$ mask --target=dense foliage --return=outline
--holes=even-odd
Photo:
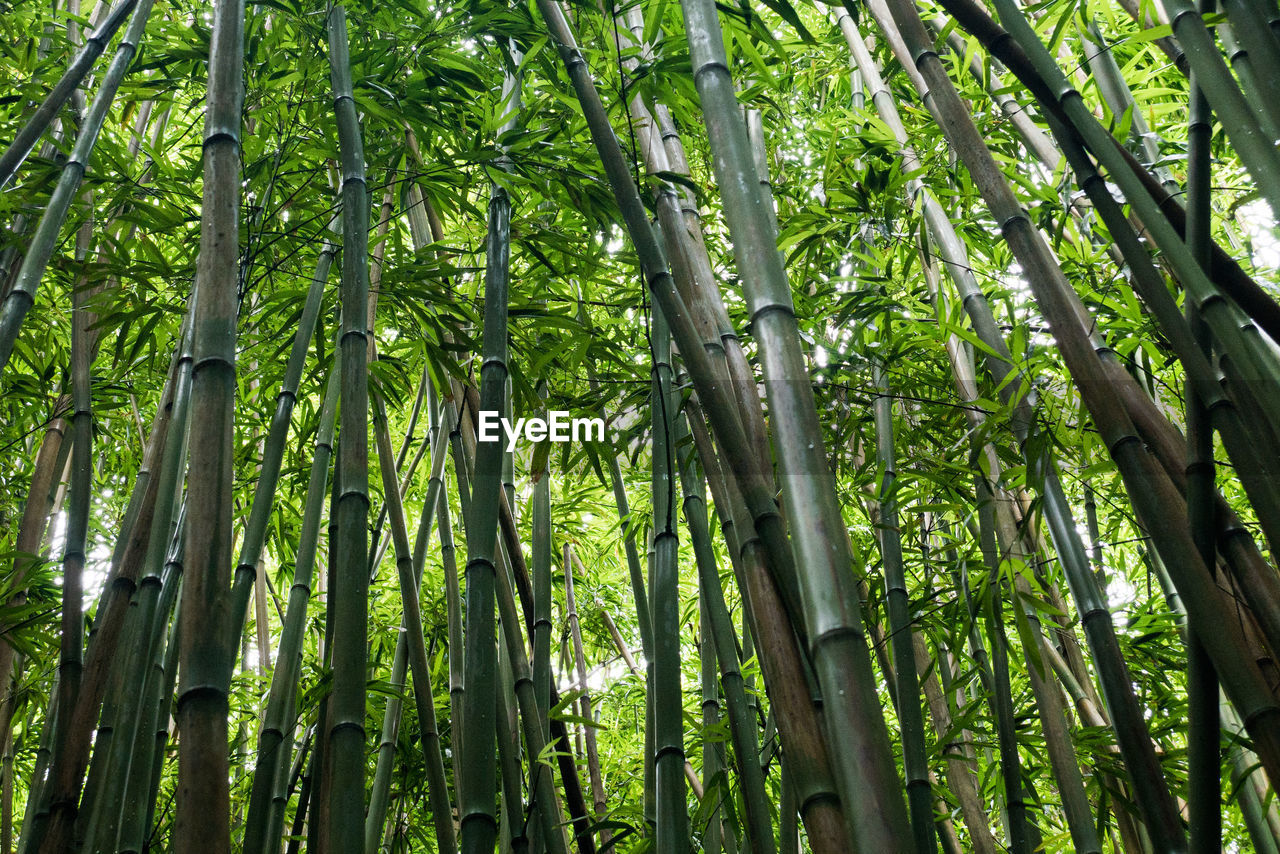
[[[846,782],[818,781],[818,768],[789,760],[790,707],[775,692],[768,647],[800,649],[794,676],[820,699],[832,688],[815,633],[815,590],[780,567],[678,330],[673,369],[652,270],[604,166],[546,16],[553,3],[348,3],[345,14],[288,0],[247,4],[243,33],[241,175],[209,177],[215,14],[234,18],[234,2],[156,4],[63,221],[42,226],[128,20],[12,177],[0,174],[0,332],[15,330],[0,378],[3,851],[71,850],[30,829],[48,815],[90,850],[128,850],[131,815],[144,828],[145,850],[180,849],[178,600],[198,588],[224,625],[231,588],[194,587],[191,574],[218,560],[227,580],[244,563],[249,514],[260,500],[274,412],[293,403],[243,634],[214,634],[235,662],[226,712],[230,838],[206,850],[251,850],[251,801],[270,696],[297,731],[284,733],[282,829],[271,850],[343,850],[326,836],[330,810],[364,819],[367,805],[326,802],[329,698],[364,696],[364,781],[385,816],[364,838],[388,851],[444,850],[432,807],[430,741],[436,730],[464,851],[474,848],[456,778],[477,758],[464,752],[460,627],[477,559],[502,577],[514,568],[537,704],[520,699],[520,658],[500,642],[495,676],[502,850],[840,850],[816,841],[815,802],[848,803]],[[1225,851],[1277,851],[1268,751],[1241,723],[1267,718],[1280,701],[1275,642],[1262,603],[1279,580],[1268,513],[1279,430],[1274,166],[1237,141],[1254,126],[1275,142],[1268,69],[1280,62],[1273,3],[1201,9],[1243,91],[1244,118],[1221,95],[1206,151],[1189,119],[1196,42],[1157,5],[1048,1],[1021,9],[1087,113],[1188,208],[1188,231],[1202,233],[1237,260],[1237,292],[1198,291],[1105,164],[1103,191],[1137,224],[1177,331],[1057,145],[1067,136],[1102,161],[1086,132],[970,23],[986,13],[963,0],[840,6],[767,0],[716,6],[745,127],[763,131],[745,190],[774,212],[805,374],[768,373],[773,346],[748,238],[726,223],[725,135],[704,114],[712,97],[688,9],[699,1],[564,8],[634,182],[654,219],[668,198],[698,218],[730,330],[700,315],[709,304],[688,302],[694,327],[735,334],[759,383],[769,489],[792,531],[823,517],[818,505],[789,503],[787,448],[818,443],[831,474],[897,773],[933,812],[896,850],[1183,850],[1219,814]],[[368,521],[345,530],[367,552],[367,641],[334,635],[341,502],[354,481],[329,485],[294,685],[276,686],[336,353],[364,351],[365,305],[351,303],[357,224],[344,198],[368,203],[369,413],[343,410],[334,456],[358,458],[349,425],[368,423]],[[0,15],[0,140],[8,144],[117,5],[7,4]],[[513,417],[553,410],[609,422],[605,442],[519,444],[501,473],[514,527],[503,530],[496,484],[466,432],[495,356],[484,344],[496,240],[510,250],[504,360]],[[894,22],[913,10],[1002,177],[1079,300],[1055,313],[970,155],[929,111],[917,69],[893,51]],[[197,315],[194,344],[184,343],[213,181],[238,182],[234,405],[211,407]],[[1187,609],[1203,631],[1166,550],[1180,547],[1169,526],[1207,540],[1219,612],[1267,700],[1250,705],[1228,687],[1220,720],[1188,677]],[[1147,491],[1128,475],[1159,457],[1162,426],[1203,438],[1183,340],[1205,343],[1214,384],[1240,415],[1247,444],[1209,430],[1210,490],[1197,496],[1193,468]],[[1092,564],[1087,571],[1103,594],[1144,732],[1125,732],[1060,532],[1074,529]],[[653,721],[679,708],[687,792],[655,804]],[[425,722],[407,681],[403,592],[422,573],[418,606],[435,721]],[[753,559],[767,563],[789,622],[784,643],[748,606]],[[1092,380],[1064,353],[1061,312],[1077,314],[1098,361],[1134,381]],[[200,438],[228,416],[230,493],[206,488]],[[70,795],[50,798],[69,722],[89,723]],[[1057,714],[1088,814],[1073,825],[1061,753],[1044,716]],[[821,433],[807,436],[783,404],[787,383],[812,390]],[[350,133],[334,101],[349,75],[366,189],[348,167]],[[183,554],[185,538],[224,516],[232,553]],[[976,283],[1003,338],[1004,354],[974,322],[957,266]],[[403,515],[386,502],[378,439],[383,406]],[[707,600],[717,579],[736,633],[713,644]],[[341,649],[367,648],[366,683],[341,682]],[[1200,327],[1226,301],[1241,343]],[[903,782],[867,772],[864,785],[902,806]],[[690,236],[661,229],[677,281]],[[930,203],[954,224],[963,258],[927,218]],[[680,694],[663,687],[662,649],[678,653]],[[1118,434],[1098,401],[1128,410],[1138,433]],[[687,165],[645,149],[679,133]],[[745,696],[749,732],[732,733],[731,692]],[[554,802],[537,804],[537,768],[553,768]],[[846,37],[864,44],[885,82],[852,59]],[[301,327],[301,380],[287,390],[291,347]],[[833,767],[859,760],[824,729]],[[181,386],[194,361],[190,448]],[[663,573],[662,542],[679,536],[673,579]],[[509,238],[494,224],[494,199],[509,199]],[[713,535],[696,555],[699,499]],[[350,66],[342,67],[335,21],[344,19]],[[1196,158],[1208,157],[1208,193],[1194,183]],[[744,763],[763,766],[762,791],[744,781]],[[603,791],[593,792],[587,753],[597,753]],[[113,596],[122,628],[100,632]],[[565,770],[578,768],[578,799],[565,795]],[[25,286],[34,303],[7,328]],[[314,279],[323,287],[316,316],[306,310]],[[504,545],[474,553],[480,529]],[[1154,767],[1168,791],[1142,794]]]

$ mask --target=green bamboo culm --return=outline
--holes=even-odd
[[[452,854],[457,850],[439,733],[437,728],[433,693],[430,680],[431,671],[426,652],[419,593],[425,563],[426,541],[429,537],[434,501],[439,499],[439,479],[436,465],[442,466],[445,455],[441,445],[437,445],[433,462],[435,490],[433,495],[428,495],[422,518],[425,524],[419,527],[419,546],[411,551],[387,421],[381,398],[376,398],[375,405],[377,446],[385,499],[388,506],[403,608],[403,640],[406,645],[413,686],[413,692],[426,767],[428,794],[436,835],[437,850],[443,854]],[[365,848],[367,854],[374,854],[376,846]],[[380,820],[374,826],[381,828]]]
[[[857,847],[881,852],[910,851],[911,833],[893,762],[887,729],[879,704],[846,537],[832,534],[845,529],[829,471],[813,393],[802,353],[790,291],[771,223],[772,199],[763,198],[733,86],[716,8],[710,0],[682,0],[695,80],[714,156],[713,163],[748,302],[748,310],[763,364],[784,505],[788,509],[811,654],[824,699],[824,709],[832,751],[844,758],[833,768]]]
[[[179,648],[178,622],[175,618],[170,627],[162,658],[157,651],[157,660],[160,671],[155,680],[150,716],[143,721],[151,726],[146,732],[150,741],[146,751],[138,751],[131,769],[131,775],[121,822],[117,850],[118,854],[142,854],[149,830],[153,825],[157,794],[159,790],[169,735],[169,723],[176,680]],[[175,551],[173,558],[181,561],[182,555]],[[149,754],[150,762],[145,761]]]
[[[685,522],[688,529],[697,567],[701,608],[710,644],[704,646],[703,657],[709,655],[714,666],[718,664],[743,797],[747,849],[754,854],[772,854],[776,851],[771,820],[771,806],[766,792],[764,775],[757,758],[759,754],[756,724],[748,705],[731,616],[727,606],[710,537],[704,485],[692,446],[687,446],[679,465]],[[711,712],[718,718],[718,693],[704,691],[704,713]],[[675,446],[680,446],[689,435],[684,415],[679,420]],[[715,774],[715,758],[709,764],[704,757],[704,779]],[[718,814],[710,821],[718,828]],[[703,757],[716,755],[714,748]]]
[[[298,390],[306,361],[308,346],[314,333],[333,259],[338,250],[338,246],[327,238],[323,244],[301,313],[263,448],[261,464],[233,581],[232,605],[233,641],[238,644],[243,630],[250,598],[253,593],[272,512],[287,441],[292,412],[298,399]]]
[[[877,461],[881,482],[878,499],[879,509],[879,536],[884,573],[886,606],[891,634],[898,719],[900,723],[909,813],[916,849],[921,854],[938,851],[922,711],[920,703],[920,686],[913,645],[913,623],[904,567],[896,494],[896,471],[892,397],[889,390],[885,366],[878,361],[873,367],[873,378],[877,393],[874,404]]]
[[[540,452],[534,459],[535,470],[531,472],[533,483],[532,510],[532,561],[534,612],[531,643],[533,652],[533,675],[539,708],[545,711],[550,709],[552,678],[551,666],[552,618],[551,598],[552,578],[551,506],[549,453]],[[543,401],[544,414],[547,390],[546,381],[540,381],[537,388],[538,397]],[[549,721],[542,721],[544,730],[549,738]]]
[[[129,686],[138,696],[128,711],[117,711],[117,732],[113,746],[117,752],[103,791],[116,797],[98,797],[90,803],[90,821],[84,836],[94,850],[140,851],[144,820],[148,809],[146,798],[150,789],[158,714],[165,697],[160,693],[167,685],[163,662],[173,652],[165,647],[166,638],[172,638],[174,621],[172,615],[181,587],[185,555],[185,504],[180,509],[160,567],[149,571],[144,579],[147,589],[156,589],[159,594],[154,604],[144,606],[151,612],[139,628],[144,632],[133,645],[137,650],[137,656],[126,660],[132,665],[127,670],[144,674],[140,684]]]
[[[497,692],[496,721],[495,731],[500,783],[499,801],[500,813],[499,850],[505,854],[528,854],[530,847],[530,836],[522,792],[524,775],[521,766],[521,742],[513,671],[505,645],[500,645],[498,653],[499,667],[499,688]],[[541,837],[535,831],[534,836],[541,844]]]
[[[740,555],[741,569],[746,581],[744,598],[758,634],[782,641],[761,646],[759,659],[772,704],[776,710],[785,761],[806,769],[806,773],[796,781],[796,799],[809,843],[816,854],[843,854],[850,849],[849,835],[834,784],[829,752],[812,692],[801,645],[775,585],[764,564],[765,554],[735,480],[726,474],[711,441],[699,404],[691,399],[685,403],[689,426],[722,524],[721,529],[731,554]]]
[[[123,0],[111,8],[102,22],[86,40],[74,57],[66,70],[37,109],[31,114],[26,123],[0,156],[0,190],[3,190],[35,145],[52,123],[61,109],[91,70],[96,61],[105,50],[114,34],[124,23],[140,0]]]
[[[466,769],[459,789],[460,841],[462,854],[490,854],[494,849],[498,829],[496,814],[495,728],[497,677],[495,605],[497,569],[494,563],[501,484],[503,442],[494,440],[477,443],[470,515],[465,515],[467,540],[464,672],[462,731],[464,752],[459,763]],[[507,329],[510,251],[510,200],[504,187],[492,185],[488,214],[479,417],[503,412],[507,375]]]
[[[650,619],[649,601],[635,537],[636,521],[631,512],[620,465],[615,451],[611,448],[608,454],[610,479],[624,539],[624,549],[635,605],[643,655],[648,660],[652,660],[652,623]]]
[[[676,468],[674,464],[674,409],[676,405],[672,391],[671,338],[660,307],[651,305],[652,326],[650,336],[652,360],[651,396],[653,545],[654,555],[650,570],[650,600],[654,648],[653,695],[655,752],[656,844],[658,851],[680,854],[689,850],[689,825],[684,772],[683,717],[680,656],[680,622],[678,540],[676,521]]]
[[[409,628],[406,617],[402,615],[400,630],[395,649],[389,682],[395,692],[387,698],[365,824],[365,851],[378,852],[390,799],[391,785],[400,725],[404,707],[403,696],[409,665]],[[423,446],[431,449],[431,473],[428,483],[428,492],[418,526],[412,559],[414,566],[423,566],[441,483],[445,454],[439,420],[440,415],[437,397],[428,371],[424,371],[422,392],[428,403],[428,440]],[[404,488],[398,489],[402,499],[412,479],[412,473],[405,473]],[[403,462],[405,447],[395,460],[397,465]],[[420,572],[415,576],[419,590],[422,576]],[[393,525],[393,542],[397,539]]]
[[[92,388],[91,384],[92,352],[90,326],[94,317],[84,306],[87,295],[84,281],[79,281],[72,295],[72,352],[71,356],[72,402],[72,440],[65,544],[62,559],[61,617],[57,685],[58,720],[65,726],[70,723],[79,692],[83,666],[83,578],[87,552],[93,470]],[[55,745],[68,743],[69,733],[62,731],[55,734]],[[82,237],[93,229],[91,218],[81,230]]]
[[[584,721],[591,722],[595,721],[586,668],[586,661],[574,589],[574,566],[579,564],[576,554],[569,543],[564,542],[562,566],[565,583],[566,619],[573,646],[575,670],[579,689],[582,693],[580,704],[581,715]],[[595,726],[583,725],[583,737],[595,817],[598,823],[604,821],[608,813],[608,804],[605,793],[597,743]],[[612,838],[612,831],[602,826],[599,831],[600,849],[606,849]]]
[[[296,699],[321,523],[328,490],[329,465],[332,459],[334,430],[338,407],[340,365],[335,362],[330,369],[319,416],[298,543],[298,550],[265,712],[260,732],[243,842],[243,854],[262,854],[273,849],[282,832],[285,804],[276,798],[288,763],[296,722]]]
[[[554,790],[552,767],[546,755],[550,741],[544,734],[544,723],[547,719],[547,710],[539,708],[535,694],[532,671],[520,625],[522,621],[517,607],[512,579],[511,560],[496,572],[495,592],[501,623],[504,649],[511,668],[511,679],[530,766],[530,785],[532,806],[537,818],[541,842],[547,854],[567,854],[568,848]],[[581,844],[590,846],[589,834]]]
[[[725,759],[721,752],[721,744],[707,735],[720,725],[720,691],[717,676],[717,665],[710,617],[701,594],[699,600],[699,656],[703,737],[702,766],[702,777],[709,797],[717,797],[716,779],[725,775]],[[702,832],[702,849],[705,854],[720,854],[724,844],[725,827],[723,819],[724,809],[718,804],[707,814],[707,823]]]
[[[0,373],[9,362],[24,318],[34,303],[38,287],[58,243],[59,234],[90,162],[93,149],[121,83],[136,54],[154,0],[129,0],[117,6],[89,39],[72,65],[73,70],[81,62],[87,63],[63,97],[63,102],[78,84],[132,8],[129,24],[80,126],[72,152],[63,166],[57,183],[39,222],[13,285],[0,304]],[[29,150],[43,131],[43,126],[25,143],[23,135],[41,121],[46,125],[63,103],[59,102],[47,116],[43,116],[44,105],[39,109],[0,160],[0,189],[28,151],[16,154],[16,149],[25,144]],[[49,98],[53,99],[63,84],[61,80]],[[18,157],[11,166],[7,164],[12,155]]]
[[[151,692],[130,682],[126,674],[147,673],[164,637],[176,599],[183,566],[181,557],[185,543],[185,500],[181,492],[187,449],[187,434],[182,431],[170,432],[165,448],[157,500],[160,505],[154,517],[142,573],[129,610],[123,643],[123,660],[103,707],[103,718],[82,800],[78,833],[90,841],[95,848],[104,850],[119,846],[117,836],[124,803],[120,798],[103,797],[103,793],[124,792],[140,742],[154,737],[144,726],[146,704]]]
[[[1186,632],[1188,666],[1188,822],[1191,853],[1222,851],[1222,758],[1220,752],[1219,686],[1213,663],[1196,632]],[[1211,573],[1216,572],[1217,558],[1213,429],[1208,409],[1190,381],[1184,389],[1188,455],[1186,493],[1188,526],[1199,555]],[[1212,113],[1207,99],[1199,86],[1200,72],[1193,69],[1190,76],[1191,100],[1188,131],[1187,220],[1186,242],[1198,263],[1207,271],[1210,259],[1212,166],[1211,161]],[[1183,304],[1187,323],[1207,358],[1212,358],[1212,347],[1207,329],[1191,299]],[[1274,40],[1259,20],[1257,32],[1250,37],[1253,45],[1271,47],[1266,64],[1280,74]],[[1227,8],[1245,17],[1256,13],[1250,4],[1228,0]],[[1202,0],[1197,5],[1202,13],[1213,12],[1214,3]],[[1280,79],[1268,80],[1274,92]]]
[[[233,534],[233,415],[236,391],[236,336],[241,174],[240,128],[243,118],[244,0],[224,0],[214,7],[204,143],[203,198],[194,325],[188,501],[201,511],[187,516],[186,543],[190,558],[180,610],[180,673],[176,714],[183,737],[179,741],[179,782],[174,837],[176,849],[222,854],[230,853],[230,823],[228,741],[229,693],[235,647],[230,638],[229,593]]]
[[[328,9],[329,62],[334,108],[337,119],[341,168],[342,228],[342,282],[339,342],[341,375],[338,454],[335,478],[336,542],[332,544],[334,585],[330,588],[333,684],[326,732],[326,761],[323,767],[329,786],[327,809],[316,813],[315,820],[328,823],[327,848],[334,852],[358,852],[363,844],[365,756],[365,710],[368,615],[367,524],[370,504],[368,494],[368,340],[366,318],[369,283],[368,248],[370,206],[366,181],[361,130],[353,93],[345,8],[335,4]]]

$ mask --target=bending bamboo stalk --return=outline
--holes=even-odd
[[[66,70],[37,109],[31,114],[26,123],[0,156],[0,190],[3,190],[35,144],[53,122],[57,114],[83,81],[116,32],[139,0],[122,0],[111,9],[78,51]]]

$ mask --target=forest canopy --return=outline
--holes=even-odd
[[[989,0],[682,0],[387,2],[59,0],[0,8],[0,852],[443,852],[799,854],[1280,851],[1280,575],[1273,546],[1280,538],[1280,9],[1274,0]]]

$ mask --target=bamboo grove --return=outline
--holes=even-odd
[[[4,5],[0,25],[0,839],[2,854],[210,852],[820,854],[1280,852],[1280,385],[1280,7],[1271,0],[1004,0],[449,2],[58,0]],[[605,427],[561,443],[547,425],[567,415]]]

